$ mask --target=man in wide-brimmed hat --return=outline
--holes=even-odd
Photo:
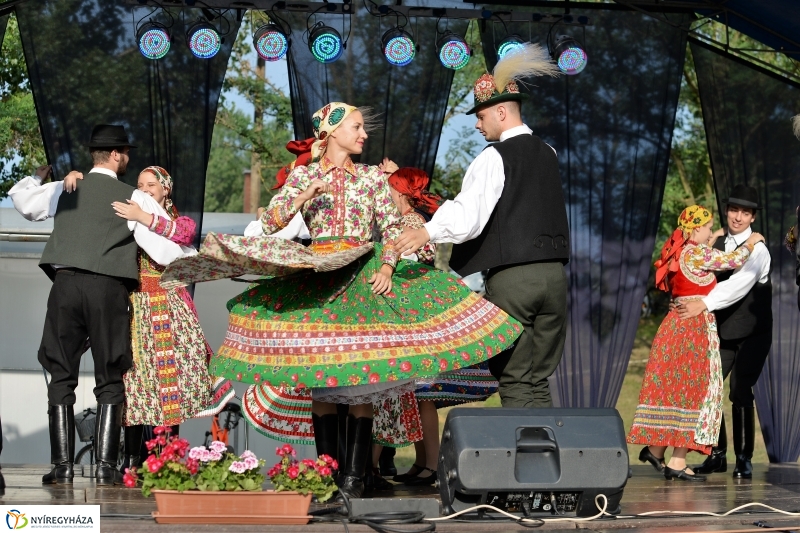
[[[50,166],[39,167],[35,176],[21,180],[9,192],[16,209],[28,220],[43,220],[54,216],[53,230],[42,254],[40,266],[53,281],[48,301],[43,334],[37,359],[52,376],[48,388],[48,416],[53,469],[43,477],[43,483],[71,484],[74,476],[73,469],[75,427],[73,408],[81,358],[88,337],[94,358],[97,412],[94,446],[97,463],[95,479],[99,485],[119,484],[123,480],[116,468],[119,448],[124,390],[123,375],[132,365],[129,307],[129,290],[137,288],[139,278],[137,252],[140,246],[157,262],[166,264],[183,253],[181,248],[153,233],[146,227],[117,216],[111,206],[112,202],[133,200],[149,213],[157,212],[159,206],[150,196],[117,180],[127,168],[131,144],[123,126],[99,125],[94,127],[88,146],[94,166],[74,192],[66,191],[63,181],[41,184],[50,173]]]
[[[499,391],[503,407],[550,407],[552,403],[548,380],[561,360],[566,332],[567,280],[563,266],[569,259],[569,229],[556,151],[537,136],[522,122],[521,103],[524,97],[516,83],[523,78],[540,75],[557,75],[558,69],[541,46],[528,44],[520,50],[510,53],[498,62],[492,74],[483,74],[474,84],[475,105],[467,114],[476,114],[476,127],[491,144],[471,164],[463,180],[461,192],[451,201],[446,201],[422,229],[405,231],[395,244],[399,253],[412,252],[429,240],[434,243],[455,242],[449,266],[463,276],[488,269],[485,297],[523,324],[524,331],[513,348],[489,360],[490,369],[499,382]]]
[[[706,310],[715,314],[720,340],[720,353],[724,378],[731,374],[730,386],[733,420],[733,439],[736,461],[733,478],[752,478],[751,461],[754,449],[755,431],[754,395],[752,390],[760,375],[772,344],[772,287],[770,279],[771,258],[767,246],[756,245],[745,265],[736,270],[717,273],[717,286],[702,300],[682,304],[677,310],[681,319],[694,316]],[[714,244],[715,248],[729,252],[741,246],[752,233],[751,225],[755,222],[758,209],[762,209],[757,189],[744,185],[736,185],[726,202],[727,228]],[[718,444],[703,464],[693,468],[697,474],[706,474],[727,471],[727,435],[723,418]]]

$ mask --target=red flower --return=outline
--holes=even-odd
[[[306,466],[310,468],[314,468],[316,463],[315,462],[314,460],[310,459],[304,459],[300,462]]]
[[[323,476],[329,476],[333,473],[332,472],[331,468],[327,466],[324,466],[319,469],[319,473]]]
[[[327,378],[325,383],[327,387],[334,387],[338,386],[338,380],[335,376],[331,376]]]
[[[461,358],[465,361],[469,361],[470,359],[470,355],[466,352],[462,352],[461,354]]]
[[[333,460],[329,463],[330,465],[330,466],[333,470],[337,470],[339,465],[337,460]]]
[[[315,373],[315,378],[318,380],[320,380],[324,378],[324,374],[323,371],[319,370]]]
[[[366,365],[363,365],[361,370],[365,373],[369,373],[371,368],[370,367],[368,364],[364,364]]]
[[[292,454],[293,450],[294,451],[292,446],[289,444],[284,444],[281,449],[284,455],[285,454]]]
[[[403,361],[400,366],[400,370],[404,372],[408,372],[411,371],[412,367],[411,363],[407,361]]]
[[[441,359],[439,362],[439,367],[440,371],[443,371],[447,369],[448,367],[448,361],[444,359]]]
[[[297,382],[299,378],[298,374],[294,373],[290,378],[293,382]]]
[[[255,373],[253,376],[254,383],[255,382],[259,382],[261,378],[260,373]]]
[[[299,473],[299,468],[296,466],[292,466],[287,469],[287,473],[290,479],[295,479],[298,477]]]
[[[388,361],[389,366],[393,366],[392,367],[396,366],[396,359],[394,358],[390,358]]]
[[[377,373],[373,373],[369,375],[369,383],[372,384],[380,382],[380,375]]]

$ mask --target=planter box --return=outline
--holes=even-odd
[[[157,523],[174,524],[273,524],[277,525],[306,524],[312,518],[308,514],[311,498],[311,494],[304,496],[294,492],[277,492],[273,491],[253,492],[233,492],[221,491],[217,492],[153,490],[158,510],[152,514]]]

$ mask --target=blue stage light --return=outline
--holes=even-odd
[[[320,25],[310,32],[308,44],[313,57],[322,63],[330,63],[339,59],[343,52],[342,38],[338,31],[328,26]]]
[[[159,23],[150,21],[144,24],[137,30],[137,40],[140,51],[145,58],[154,60],[162,58],[168,53],[171,44],[169,34],[165,26]]]
[[[411,63],[415,56],[416,50],[415,44],[411,35],[399,27],[395,27],[385,32],[382,38],[382,47],[384,55],[389,63],[398,66],[405,66]]]
[[[467,65],[471,56],[471,51],[465,39],[452,32],[447,32],[438,39],[437,46],[439,58],[443,66],[455,70],[459,70]]]
[[[215,56],[221,48],[221,38],[218,32],[210,23],[200,21],[189,27],[186,35],[188,45],[192,53],[197,57],[203,59],[209,59]]]
[[[587,55],[581,44],[575,39],[565,35],[561,35],[555,41],[552,51],[552,55],[558,66],[561,71],[568,75],[577,75],[585,69],[588,59]]]
[[[288,50],[288,37],[276,24],[270,23],[262,26],[257,29],[254,35],[254,46],[258,56],[267,61],[275,61],[279,60],[285,56]]]
[[[509,52],[520,49],[523,47],[526,42],[518,35],[514,34],[509,36],[502,41],[499,46],[497,50],[497,55],[499,61],[504,58]]]

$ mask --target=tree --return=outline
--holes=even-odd
[[[27,69],[23,53],[16,17],[12,15],[9,19],[0,55],[0,198],[5,198],[13,184],[23,177],[32,174],[34,169],[45,162],[46,158],[32,93],[28,81]]]
[[[290,124],[292,120],[291,103],[289,97],[265,77],[265,64],[260,58],[253,59],[252,35],[254,26],[261,23],[248,16],[243,22],[232,51],[216,118],[206,182],[205,211],[223,211],[254,212],[259,205],[266,205],[273,194],[274,176],[277,170],[293,160],[294,156],[285,150],[285,145],[291,138]],[[250,191],[254,200],[250,206],[243,206],[243,170],[251,169],[251,177],[256,187]],[[235,105],[224,92],[236,91],[254,106],[254,116],[249,116]]]

